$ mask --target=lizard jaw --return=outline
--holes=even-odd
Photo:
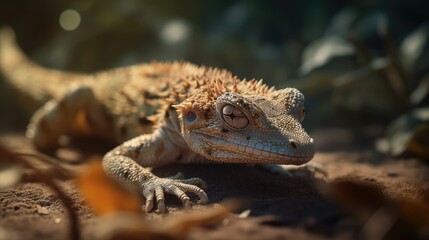
[[[314,154],[313,146],[310,145],[311,151],[305,151],[311,153],[306,155],[300,155],[294,154],[286,147],[278,145],[276,146],[266,144],[266,142],[262,143],[251,142],[242,140],[227,138],[221,138],[217,136],[194,132],[194,136],[200,139],[197,141],[192,141],[201,143],[201,145],[191,146],[194,151],[199,153],[209,159],[218,162],[241,163],[252,163],[275,164],[285,164],[298,165],[305,164],[313,158]]]

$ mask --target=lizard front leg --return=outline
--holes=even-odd
[[[63,97],[57,100],[53,99],[44,104],[33,116],[27,129],[26,135],[32,140],[36,148],[44,150],[53,149],[58,146],[58,136],[72,132],[80,132],[85,133],[93,132],[97,134],[103,134],[107,136],[109,132],[108,123],[104,114],[102,106],[98,102],[91,88],[86,86],[82,86],[71,90]]]
[[[162,129],[159,129],[152,134],[143,135],[130,140],[117,147],[106,154],[103,159],[103,167],[108,174],[120,180],[132,183],[137,186],[144,196],[146,200],[145,205],[145,211],[148,212],[153,208],[155,198],[160,212],[165,212],[165,207],[164,192],[177,196],[182,202],[185,207],[190,207],[190,200],[185,192],[192,192],[199,196],[199,203],[203,204],[207,203],[208,198],[205,192],[195,185],[201,186],[205,184],[203,180],[199,178],[182,179],[176,178],[160,178],[151,173],[146,167],[159,166],[175,160],[180,156],[181,149],[166,138]]]

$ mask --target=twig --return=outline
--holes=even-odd
[[[352,44],[357,54],[362,61],[363,64],[369,66],[373,57],[368,49],[357,36],[351,33],[350,32],[347,36],[347,40]]]
[[[396,46],[389,32],[387,20],[384,18],[379,21],[379,32],[385,46],[385,50],[388,58],[391,64],[385,70],[386,75],[389,82],[396,95],[400,98],[402,103],[406,103],[404,107],[410,106],[409,98],[409,94],[408,85],[407,86],[405,75],[402,70],[399,63],[398,51]]]
[[[67,169],[60,165],[57,160],[45,154],[38,152],[15,152],[17,155],[25,157],[32,157],[41,160],[46,163],[54,166],[58,171],[61,175],[61,176],[69,178],[72,177],[72,173]]]
[[[23,154],[17,154],[9,150],[5,146],[0,145],[0,156],[6,159],[10,162],[18,163],[34,171],[36,176],[40,181],[44,183],[56,193],[58,197],[62,202],[70,218],[70,239],[76,240],[75,239],[80,240],[80,231],[78,219],[75,213],[72,208],[72,201],[51,178],[32,165],[29,161],[22,157]]]

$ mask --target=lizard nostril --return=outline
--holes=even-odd
[[[290,144],[292,147],[292,148],[296,149],[297,147],[297,145],[295,141],[292,140],[291,139]]]

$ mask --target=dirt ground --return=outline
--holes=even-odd
[[[197,209],[207,208],[226,199],[239,197],[246,200],[246,205],[236,213],[250,209],[250,216],[239,217],[232,215],[220,223],[206,227],[195,228],[188,235],[188,239],[351,239],[362,235],[364,224],[328,194],[323,188],[336,179],[350,179],[363,183],[376,184],[389,198],[418,199],[429,194],[429,165],[422,160],[414,159],[391,159],[371,151],[371,144],[357,144],[350,130],[346,129],[329,128],[310,132],[317,145],[317,153],[313,161],[325,169],[327,177],[319,173],[313,174],[306,170],[295,170],[293,176],[274,175],[252,167],[240,165],[175,165],[156,169],[155,173],[160,176],[174,175],[179,171],[190,177],[198,176],[207,181],[208,187],[209,204],[205,206],[193,206]],[[60,201],[49,188],[32,177],[31,172],[26,172],[23,182],[12,188],[0,189],[0,239],[69,239],[68,217]],[[86,204],[77,189],[73,179],[58,180],[60,185],[73,201],[73,208],[78,214],[83,237],[89,239],[93,237],[93,230],[97,220],[96,216]],[[81,143],[62,150],[57,154],[65,159],[61,164],[71,169],[78,171],[85,167],[85,162],[75,162],[93,154],[101,154],[111,146],[100,143]],[[23,149],[31,148],[31,144],[23,135],[24,129],[13,130],[3,129],[0,135],[0,142]],[[183,212],[179,201],[170,195],[167,200],[169,215],[179,214]],[[148,213],[146,217],[162,224],[163,218],[157,213]],[[49,167],[35,160],[40,168],[49,171]]]

